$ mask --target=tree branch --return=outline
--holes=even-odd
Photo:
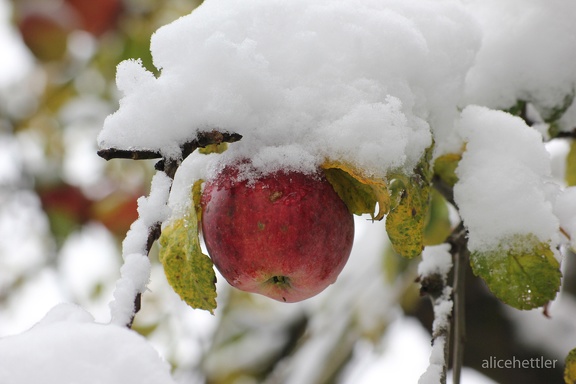
[[[428,295],[432,302],[434,314],[434,319],[432,329],[432,350],[429,358],[430,363],[428,368],[420,378],[419,383],[436,382],[440,384],[445,384],[447,375],[449,357],[451,326],[451,320],[453,311],[452,292],[452,288],[447,284],[449,271],[452,269],[452,260],[446,243],[438,246],[426,247],[422,256],[422,261],[418,267],[419,276],[418,280],[421,284],[420,295]]]
[[[467,232],[462,222],[452,233],[447,242],[451,245],[451,252],[453,260],[453,297],[454,307],[452,321],[452,326],[453,330],[452,337],[452,364],[453,384],[460,384],[461,369],[463,364],[463,356],[465,340],[465,283],[466,267],[468,263],[469,255],[467,237]]]
[[[556,138],[569,138],[576,139],[576,128],[571,129],[573,130],[567,131],[561,131],[557,133]]]
[[[138,160],[157,159],[162,159],[156,163],[155,168],[158,172],[163,172],[171,180],[173,180],[178,169],[182,162],[193,152],[199,148],[214,144],[220,144],[225,142],[232,143],[240,140],[242,136],[235,133],[224,133],[213,130],[208,132],[200,132],[195,139],[185,143],[181,147],[181,153],[179,157],[175,159],[169,158],[163,158],[162,154],[158,151],[150,150],[128,150],[112,148],[103,149],[98,151],[98,155],[106,160],[117,159],[129,159]],[[148,234],[144,244],[142,246],[148,256],[155,241],[160,237],[162,222],[155,222],[153,223],[145,223],[148,227]],[[130,328],[133,324],[134,318],[141,308],[141,302],[142,292],[136,292],[133,303],[133,313],[131,317],[127,322],[126,326]],[[136,221],[141,220],[140,216]]]
[[[240,140],[242,136],[236,133],[222,133],[216,130],[213,130],[208,132],[199,132],[195,139],[185,143],[181,147],[181,160],[185,159],[191,153],[198,148],[207,146],[213,144],[219,144],[225,142],[232,143]],[[152,159],[160,159],[164,157],[159,151],[144,149],[137,149],[131,150],[112,148],[106,148],[98,151],[97,154],[106,160],[117,159],[147,160]]]

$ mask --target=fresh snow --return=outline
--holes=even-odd
[[[552,202],[559,188],[552,183],[550,157],[543,144],[541,135],[518,118],[504,112],[491,110],[484,107],[470,106],[464,110],[458,123],[459,131],[466,142],[466,149],[457,169],[459,181],[454,188],[454,197],[462,217],[469,231],[469,247],[471,251],[484,251],[496,248],[502,241],[506,241],[515,235],[533,235],[542,242],[558,241],[557,234],[559,225],[558,218],[554,215]]]
[[[123,384],[130,383],[153,384],[175,384],[170,375],[170,367],[149,344],[146,339],[135,332],[123,327],[95,323],[89,313],[73,304],[61,304],[49,311],[43,319],[31,329],[19,335],[0,339],[0,382],[17,384],[32,383],[55,384],[72,383],[95,384]]]
[[[107,119],[98,142],[102,148],[150,149],[159,151],[168,157],[177,157],[181,144],[194,138],[198,130],[218,129],[242,134],[245,139],[233,145],[221,159],[226,162],[243,157],[256,157],[261,171],[268,172],[279,166],[310,171],[326,160],[344,161],[361,168],[368,174],[383,176],[392,169],[411,171],[431,141],[431,130],[450,130],[462,89],[466,71],[472,63],[480,38],[475,22],[456,1],[349,0],[345,1],[267,0],[208,0],[191,14],[159,29],[152,38],[151,49],[155,66],[161,72],[157,78],[136,60],[125,61],[118,66],[117,83],[123,95],[119,110]]]
[[[423,277],[435,274],[446,277],[452,268],[452,257],[450,253],[450,244],[441,244],[436,246],[429,246],[424,249],[421,262],[418,265],[418,275]]]
[[[499,109],[507,109],[515,105],[518,100],[532,101],[544,115],[563,104],[566,96],[574,93],[576,86],[576,71],[572,63],[576,62],[576,24],[571,16],[576,14],[576,2],[561,0],[464,0],[462,1],[480,24],[483,31],[482,45],[476,57],[474,65],[466,77],[466,91],[465,104],[477,104]]]
[[[112,322],[117,325],[124,325],[131,324],[131,320],[134,314],[134,301],[137,294],[145,291],[150,278],[151,266],[146,247],[150,230],[155,225],[166,221],[170,214],[170,209],[167,205],[172,181],[164,172],[158,172],[152,179],[150,194],[148,197],[141,197],[138,201],[138,218],[131,226],[122,245],[124,263],[120,271],[121,275],[114,292],[114,300],[110,303]]]

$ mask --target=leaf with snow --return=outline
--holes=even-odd
[[[429,162],[431,151],[430,147],[411,176],[396,174],[391,177],[394,181],[395,189],[399,195],[398,204],[392,208],[386,219],[386,229],[390,240],[396,252],[404,257],[411,258],[420,255],[424,246],[424,233],[430,204],[430,180],[431,176]]]
[[[561,274],[558,263],[548,243],[542,242],[532,235],[516,235],[506,242],[502,241],[497,248],[486,251],[475,251],[471,253],[471,264],[474,274],[483,278],[491,291],[503,302],[517,309],[526,310],[543,306],[555,298],[561,284]]]
[[[191,208],[187,215],[174,221],[164,229],[159,241],[161,246],[159,258],[163,266],[168,281],[176,293],[189,305],[194,308],[208,310],[212,315],[216,305],[216,291],[215,286],[216,278],[211,259],[202,252],[198,235],[198,222],[195,209]]]
[[[566,384],[572,384],[576,383],[576,348],[570,351],[565,360],[564,380]]]
[[[347,206],[350,212],[357,215],[370,214],[374,220],[381,220],[388,211],[390,206],[390,198],[385,179],[374,178],[363,176],[361,172],[356,169],[352,166],[341,162],[328,162],[323,165],[325,176],[334,189]],[[378,204],[378,210],[376,213],[376,204]]]

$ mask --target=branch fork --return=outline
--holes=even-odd
[[[117,282],[114,294],[114,299],[110,305],[112,313],[112,323],[131,327],[135,316],[141,307],[141,297],[146,288],[150,273],[150,265],[148,256],[155,241],[160,237],[162,223],[169,218],[168,200],[175,175],[182,162],[193,152],[199,148],[214,144],[229,143],[238,141],[243,137],[236,133],[229,133],[214,130],[198,133],[196,138],[180,146],[181,151],[178,158],[165,158],[160,151],[144,149],[136,149],[132,150],[109,148],[98,150],[98,155],[106,160],[117,159],[147,160],[152,159],[161,159],[154,165],[157,172],[153,178],[149,197],[141,197],[138,201],[138,219],[133,223],[122,245],[124,264],[121,269],[121,277]]]

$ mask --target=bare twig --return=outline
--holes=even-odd
[[[453,297],[454,307],[452,321],[453,325],[452,342],[452,364],[453,384],[459,384],[460,380],[465,340],[465,277],[466,267],[469,257],[469,252],[467,246],[467,232],[461,222],[460,224],[453,232],[448,241],[451,245],[451,252],[453,259]]]
[[[229,143],[238,141],[243,137],[236,133],[222,133],[215,130],[207,132],[199,132],[197,137],[193,140],[185,143],[181,146],[181,160],[185,159],[188,155],[198,148],[207,146],[213,144],[219,144],[225,142]],[[163,157],[160,151],[144,149],[137,149],[131,150],[112,148],[106,148],[98,151],[97,154],[106,160],[117,159],[147,160],[152,159],[161,159]]]

